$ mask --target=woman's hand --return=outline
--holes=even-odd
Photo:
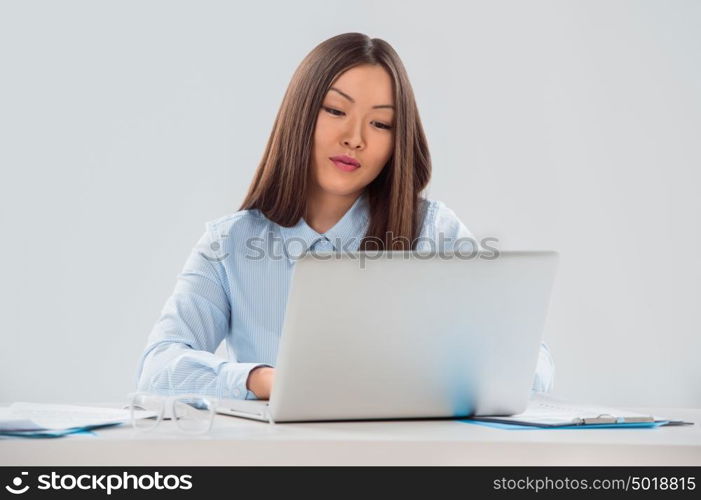
[[[266,400],[270,398],[275,375],[275,369],[271,367],[263,366],[261,367],[257,367],[250,371],[247,382],[247,389],[252,391],[258,399],[262,399]]]

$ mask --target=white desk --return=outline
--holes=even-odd
[[[0,465],[357,465],[697,465],[701,465],[701,410],[679,409],[637,409],[633,410],[694,422],[695,426],[667,427],[652,429],[549,430],[501,430],[449,420],[416,420],[271,424],[222,415],[217,415],[210,435],[194,437],[178,433],[172,421],[161,422],[157,431],[140,434],[127,425],[97,430],[97,436],[78,435],[49,439],[16,439],[0,438]]]

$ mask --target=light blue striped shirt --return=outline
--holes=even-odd
[[[258,210],[239,211],[206,223],[206,230],[191,253],[182,271],[178,276],[174,292],[168,299],[148,338],[147,345],[139,361],[137,371],[137,390],[170,395],[176,394],[195,393],[230,399],[257,399],[254,393],[246,388],[248,374],[255,367],[262,365],[275,366],[294,260],[306,251],[356,251],[367,229],[369,216],[367,197],[364,193],[337,223],[323,235],[316,232],[302,218],[294,227],[282,227],[269,220]],[[469,242],[479,245],[471,233],[443,202],[424,200],[422,206],[424,211],[419,248],[427,242]],[[547,345],[543,341],[532,387],[534,391],[548,392],[552,389],[554,365]],[[228,360],[214,354],[221,341],[226,341]]]

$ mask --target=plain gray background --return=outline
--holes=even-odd
[[[562,256],[545,335],[556,361],[555,393],[568,399],[631,406],[701,406],[701,236],[699,187],[701,158],[701,1],[311,1],[246,3],[199,1],[58,2],[10,1],[0,2],[0,218],[1,230],[0,401],[75,402],[119,401],[133,388],[137,360],[186,259],[204,229],[204,222],[237,210],[257,165],[291,75],[304,56],[323,39],[354,30],[389,41],[402,57],[412,82],[435,163],[429,197],[445,201],[478,237],[498,237],[501,249],[556,249]]]

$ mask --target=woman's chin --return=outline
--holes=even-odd
[[[350,182],[345,179],[320,179],[319,186],[324,193],[337,196],[348,196],[360,193],[365,186],[361,183],[355,182]]]
[[[322,185],[321,190],[325,193],[329,195],[340,196],[344,197],[353,195],[359,193],[364,188],[361,186],[359,187],[355,185],[349,186],[350,185],[337,186],[339,185],[327,186]]]

